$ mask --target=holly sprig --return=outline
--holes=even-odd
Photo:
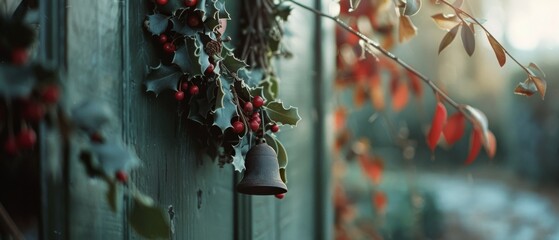
[[[238,58],[232,49],[226,46],[230,38],[224,37],[226,21],[231,18],[222,2],[215,0],[157,0],[152,2],[152,11],[145,18],[145,30],[150,33],[160,61],[158,66],[152,67],[145,80],[146,90],[158,96],[171,94],[179,106],[178,115],[194,124],[188,124],[193,127],[201,144],[207,146],[205,154],[218,159],[221,166],[227,163],[232,163],[236,172],[245,169],[244,158],[250,147],[254,145],[259,138],[266,138],[268,142],[276,151],[284,179],[287,156],[285,149],[275,135],[281,128],[287,125],[296,126],[300,118],[297,108],[284,105],[279,98],[278,79],[268,67],[260,65],[252,67],[266,67],[265,74],[249,70],[249,65],[243,60]],[[259,51],[260,59],[268,59],[269,51],[275,49],[280,40],[274,37],[276,45],[265,47],[266,51]],[[272,18],[278,17],[278,21],[287,18],[288,11],[274,11]],[[268,1],[267,6],[273,9],[284,9]]]

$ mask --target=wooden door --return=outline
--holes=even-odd
[[[172,239],[331,239],[332,214],[330,200],[329,159],[326,153],[329,104],[328,96],[334,64],[333,26],[300,8],[295,8],[286,26],[289,36],[285,39],[294,55],[293,59],[277,61],[277,73],[282,80],[280,96],[287,103],[298,106],[303,119],[297,128],[284,130],[280,135],[291,158],[288,167],[288,195],[280,201],[272,197],[238,195],[233,188],[241,177],[230,165],[220,168],[213,160],[201,158],[196,152],[195,135],[190,134],[179,122],[174,101],[145,93],[143,82],[149,66],[157,65],[148,43],[149,39],[142,27],[147,8],[146,1],[97,0],[93,1],[67,0],[44,3],[41,8],[46,17],[43,22],[48,31],[42,33],[43,40],[50,48],[45,49],[44,58],[56,62],[65,72],[65,105],[71,107],[85,99],[98,99],[109,102],[119,121],[110,127],[110,131],[121,136],[125,143],[135,149],[142,162],[142,166],[132,173],[131,178],[138,188],[153,198],[161,207],[172,208],[174,215],[172,219],[173,231],[170,235]],[[141,239],[127,223],[126,207],[116,214],[111,211],[105,198],[107,187],[102,181],[90,180],[74,149],[70,149],[66,177],[59,181],[50,180],[43,193],[49,199],[43,206],[44,210],[42,235],[47,239]],[[239,2],[226,0],[226,5],[232,14],[231,29],[235,29]],[[304,0],[300,2],[316,8],[327,8],[328,0]],[[76,148],[81,144],[78,139],[72,139],[72,145]],[[122,196],[125,203],[131,201]]]

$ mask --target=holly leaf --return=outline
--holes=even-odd
[[[115,172],[120,170],[128,172],[131,169],[139,164],[139,159],[135,153],[129,149],[123,146],[122,142],[107,141],[101,144],[94,144],[92,147],[92,152],[97,159],[100,165],[100,169],[108,176],[114,176]]]
[[[448,31],[453,28],[457,25],[459,24],[460,20],[455,14],[447,14],[439,13],[437,14],[431,16],[431,17],[439,28]]]
[[[231,83],[227,81],[228,80],[221,75],[219,79],[220,85],[221,90],[218,90],[218,95],[216,101],[216,107],[214,111],[215,120],[213,125],[218,126],[223,133],[227,128],[232,127],[231,120],[236,113],[236,106],[233,101],[233,95],[231,91]],[[221,102],[220,107],[217,106],[219,102]]]
[[[134,203],[132,208],[128,219],[130,224],[134,229],[138,233],[142,236],[148,238],[152,239],[157,238],[163,238],[168,239],[170,231],[170,226],[168,218],[163,209],[155,206],[152,199],[146,196],[136,193],[134,196]]]
[[[504,50],[498,42],[492,35],[487,32],[486,31],[486,35],[489,41],[491,46],[493,49],[498,61],[500,66],[503,67],[506,62],[506,56]]]
[[[271,101],[264,106],[264,110],[265,110],[268,117],[273,121],[277,123],[288,124],[294,126],[301,120],[301,118],[296,107],[289,106],[288,108],[284,107],[282,102],[275,101]]]
[[[164,5],[155,4],[157,10],[164,13],[174,15],[174,14],[177,10],[182,8],[184,7],[183,2],[184,1],[174,0],[169,0],[166,5],[165,3]]]
[[[259,86],[263,87],[263,97],[268,101],[275,101],[279,94],[279,80],[276,76],[272,75],[271,76],[267,76],[264,80],[260,81]]]
[[[71,112],[73,123],[80,128],[86,131],[91,133],[99,130],[114,120],[114,114],[110,106],[105,102],[84,100],[83,102],[77,105],[73,108]]]
[[[155,13],[157,14],[149,15],[147,17],[146,24],[147,30],[153,34],[154,35],[159,35],[164,32],[167,29],[170,17],[166,15]]]
[[[196,37],[196,45],[198,48],[199,49],[197,53],[198,59],[198,63],[200,64],[201,70],[201,71],[205,72],[205,71],[209,66],[211,64],[209,60],[210,58],[210,56],[199,46],[204,46],[204,42],[201,37],[206,35],[197,34]],[[214,71],[214,73],[218,74],[219,72],[219,68],[215,68]]]
[[[286,167],[288,163],[288,156],[284,146],[281,143],[275,136],[270,134],[265,134],[265,139],[268,145],[273,148],[277,155],[278,162],[279,166],[279,168],[286,168]]]
[[[280,177],[285,184],[287,184],[287,179],[286,177],[287,173],[286,175],[286,170],[285,168],[281,168],[279,169],[280,173]]]
[[[461,34],[461,35],[463,46],[469,56],[472,56],[474,52],[475,48],[475,36],[473,30],[473,24],[469,25],[471,26],[466,25],[462,27]]]
[[[399,18],[399,42],[403,43],[409,40],[414,37],[417,33],[417,27],[415,27],[410,17],[405,15],[401,15]]]
[[[147,92],[154,92],[158,96],[162,91],[167,90],[171,90],[176,91],[179,89],[177,88],[180,78],[184,74],[174,66],[170,66],[159,64],[160,65],[154,68],[151,68],[150,72],[147,76],[145,82]]]
[[[248,66],[245,62],[235,57],[233,53],[228,51],[222,51],[222,59],[223,57],[222,63],[223,63],[229,72],[237,74],[238,70],[242,68],[244,68]]]
[[[242,153],[242,140],[238,145],[234,146],[234,149],[235,153],[233,156],[233,162],[232,162],[235,171],[241,172],[246,169],[245,166],[245,159]]]
[[[196,27],[192,27],[188,25],[188,19],[187,21],[188,14],[184,14],[179,16],[173,17],[172,16],[171,21],[173,24],[172,31],[179,33],[188,37],[190,37],[194,36],[199,32],[203,32],[204,29],[203,24],[198,24],[200,25]],[[203,15],[199,12],[195,12],[191,14],[198,14]]]
[[[231,19],[230,15],[227,11],[225,7],[225,4],[220,1],[216,1],[215,3],[215,7],[218,11],[216,16],[213,16],[217,19],[224,19],[229,20]]]
[[[531,96],[537,92],[538,92],[537,88],[534,82],[529,79],[528,79],[523,82],[520,82],[516,87],[514,91],[515,94],[525,96]]]
[[[186,37],[184,42],[184,46],[180,47],[175,53],[172,63],[178,65],[184,74],[188,74],[188,78],[191,79],[195,77],[202,76],[205,69],[202,68],[202,64],[200,61],[200,57],[203,51],[199,45],[197,45],[197,39],[190,37]]]
[[[26,97],[30,95],[34,86],[37,81],[37,79],[32,70],[31,66],[22,66],[24,67],[13,66],[5,64],[0,64],[0,95],[7,98]]]
[[[279,4],[276,8],[276,16],[277,16],[284,21],[287,21],[290,14],[293,9],[293,7],[289,5],[285,4]],[[359,2],[361,0],[350,0]]]
[[[455,26],[446,34],[445,35],[441,41],[440,45],[439,46],[439,54],[454,40],[457,34],[457,33],[461,26],[461,24],[459,24]]]
[[[200,105],[196,99],[194,99],[190,101],[189,106],[188,119],[203,125],[205,120],[205,117],[199,112],[201,112],[201,108]]]

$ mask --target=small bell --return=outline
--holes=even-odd
[[[244,194],[257,195],[274,195],[288,192],[287,188],[281,179],[279,171],[279,166],[276,152],[262,139],[260,143],[250,149],[246,156],[245,162],[246,168],[244,176],[240,183],[236,187],[237,191]]]

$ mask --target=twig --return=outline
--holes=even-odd
[[[496,39],[478,20],[468,13],[445,0],[438,0],[442,3],[448,6],[454,10],[459,18],[464,22],[465,22],[460,15],[462,14],[466,16],[476,23],[477,25],[481,27],[486,34],[492,37],[499,46],[505,53],[507,55],[526,72],[529,76],[533,75],[530,70],[519,62],[516,58],[512,56],[502,44],[496,40]]]
[[[332,20],[341,27],[362,40],[367,44],[381,52],[382,54],[391,59],[404,68],[418,77],[423,81],[437,94],[442,97],[442,99],[459,111],[463,112],[466,116],[467,114],[460,105],[441,90],[434,82],[424,75],[419,72],[399,58],[387,50],[383,48],[377,43],[358,31],[354,29],[344,22],[338,18],[326,14],[313,8],[309,7],[294,0],[285,0],[291,2],[296,5],[309,11],[322,17],[327,18]]]
[[[3,221],[8,230],[16,240],[23,240],[24,238],[23,234],[21,232],[18,228],[1,203],[0,204],[0,219],[2,223]]]

